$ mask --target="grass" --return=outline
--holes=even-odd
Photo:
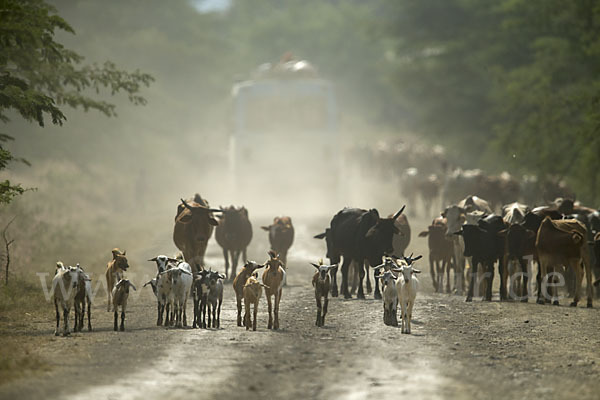
[[[40,338],[27,337],[28,327],[33,320],[47,317],[50,308],[38,283],[25,280],[19,277],[12,276],[8,285],[1,284],[0,289],[0,346],[2,350],[0,354],[0,382],[5,383],[9,381],[31,373],[44,371],[48,369],[48,364],[39,355],[35,354],[35,349]]]

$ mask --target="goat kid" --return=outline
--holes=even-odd
[[[121,307],[121,316],[120,331],[124,331],[124,323],[125,315],[129,293],[129,289],[130,287],[136,290],[135,286],[127,279],[120,279],[116,284],[112,291],[112,297],[114,313],[114,331],[118,331],[118,308]]]
[[[328,296],[330,288],[330,280],[329,271],[334,268],[337,268],[337,264],[331,265],[323,265],[322,262],[319,264],[310,263],[318,270],[312,278],[312,284],[315,289],[315,294],[317,309],[316,326],[320,327],[324,326],[325,317],[327,313],[328,305]]]

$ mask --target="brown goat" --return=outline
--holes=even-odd
[[[246,263],[234,279],[233,282],[233,288],[235,292],[236,296],[237,306],[237,325],[242,327],[242,320],[241,316],[242,306],[242,299],[244,298],[243,289],[246,282],[249,277],[253,274],[256,269],[264,268],[264,265],[260,265],[253,261],[246,261]]]
[[[282,294],[282,288],[285,281],[286,273],[282,262],[274,251],[269,251],[268,253],[271,258],[265,262],[266,268],[262,277],[263,283],[269,288],[265,288],[265,294],[267,299],[269,316],[268,325],[268,329],[279,330],[279,306]],[[271,296],[274,296],[274,306],[272,305]]]
[[[117,247],[112,250],[113,258],[107,265],[106,275],[108,304],[107,305],[107,311],[111,312],[111,305],[112,303],[111,298],[112,290],[116,283],[123,278],[123,272],[129,268],[128,262],[126,256],[126,251],[121,252]]]
[[[257,323],[257,315],[259,300],[262,293],[262,286],[267,290],[268,286],[261,284],[258,280],[258,273],[253,273],[246,281],[243,287],[243,292],[245,308],[244,321],[244,325],[246,326],[246,330],[249,330],[252,324],[252,331],[256,331]],[[253,318],[251,321],[250,310],[250,305],[254,305],[253,314]]]
[[[321,261],[320,264],[311,263],[317,270],[312,279],[312,284],[315,289],[315,295],[317,307],[317,316],[315,325],[319,327],[324,326],[324,322],[328,306],[328,295],[330,288],[330,284],[329,269],[338,267],[335,265],[323,265]],[[321,300],[323,297],[323,304]]]

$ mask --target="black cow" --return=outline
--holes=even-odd
[[[492,214],[479,221],[477,225],[463,225],[462,230],[456,233],[463,235],[465,246],[464,256],[468,257],[472,257],[472,268],[466,302],[472,301],[474,287],[477,277],[478,265],[481,264],[484,270],[484,274],[483,278],[486,285],[484,300],[491,301],[492,294],[492,287],[494,275],[494,263],[499,260],[499,265],[503,265],[504,245],[504,238],[498,233],[506,228],[506,225],[500,216]],[[501,287],[500,288],[500,300],[506,299],[506,291],[504,275],[504,270],[500,268]]]
[[[511,290],[510,297],[520,296],[522,302],[528,302],[528,283],[529,277],[527,267],[527,258],[535,256],[535,248],[536,232],[529,230],[519,224],[510,224],[508,228],[499,232],[499,236],[505,237],[505,249],[502,268],[502,278],[504,281],[503,287],[507,288],[506,279],[509,278],[508,265],[509,261],[516,261],[520,265],[522,276],[522,285],[518,293],[514,293],[512,281],[511,284]]]
[[[247,248],[251,241],[253,235],[251,222],[250,222],[247,209],[244,207],[237,208],[232,205],[226,209],[220,208],[223,214],[219,216],[220,220],[215,233],[215,237],[218,243],[222,248],[225,262],[226,276],[228,279],[232,279],[236,276],[237,264],[241,254],[243,261],[247,260],[246,252]],[[229,270],[230,264],[231,259],[231,271]]]
[[[331,260],[331,264],[338,264],[342,255],[344,259],[342,266],[342,281],[340,289],[345,298],[352,298],[348,289],[348,270],[352,260],[358,264],[360,282],[357,297],[364,299],[363,282],[365,275],[364,261],[367,260],[370,265],[374,266],[379,265],[384,254],[393,252],[392,239],[394,234],[400,233],[394,222],[406,207],[404,206],[390,218],[380,218],[377,209],[366,210],[354,208],[345,208],[337,213],[331,221],[329,230],[314,237],[327,239],[327,257]],[[336,271],[332,271],[332,287],[336,286]],[[338,295],[332,289],[332,296]]]

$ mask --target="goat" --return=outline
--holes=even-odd
[[[210,271],[209,278],[207,301],[208,301],[208,326],[211,327],[211,311],[212,313],[212,328],[220,328],[220,316],[221,306],[223,299],[223,280],[225,276],[215,271]]]
[[[279,306],[282,294],[282,288],[286,277],[286,273],[282,262],[274,251],[269,251],[268,254],[270,258],[265,262],[266,268],[262,277],[263,282],[265,285],[265,295],[267,299],[269,316],[268,325],[268,329],[279,330]],[[274,296],[274,303],[272,306],[271,296]],[[274,313],[274,319],[272,314],[272,313]]]
[[[88,331],[92,331],[91,320],[91,309],[92,295],[91,280],[78,263],[76,267],[78,274],[78,289],[74,299],[75,319],[73,331],[76,332],[83,330],[83,325],[85,313],[85,307],[87,303],[88,323]]]
[[[207,299],[209,288],[209,276],[210,272],[206,270],[200,270],[193,282],[192,293],[193,291],[194,311],[193,328],[206,328],[206,313]]]
[[[315,294],[317,309],[316,326],[320,327],[324,326],[325,317],[327,313],[328,305],[328,295],[330,288],[330,282],[329,271],[333,268],[337,268],[337,265],[323,265],[321,260],[320,264],[311,263],[317,270],[312,279],[312,284],[315,289]],[[323,297],[323,303],[320,301]]]
[[[401,333],[411,334],[411,326],[412,312],[418,288],[419,280],[413,275],[422,272],[412,267],[413,262],[421,258],[423,256],[418,256],[412,259],[412,255],[408,257],[403,257],[406,264],[397,269],[392,269],[392,271],[400,273],[397,284],[397,295],[400,302],[402,323]]]
[[[396,283],[397,277],[393,274],[392,270],[388,270],[374,277],[377,279],[381,279],[382,283],[383,301],[384,313],[383,320],[385,325],[398,326],[397,315],[398,293]]]
[[[235,292],[236,296],[237,308],[237,326],[242,326],[242,320],[241,316],[242,306],[242,299],[244,298],[243,289],[247,280],[254,272],[256,270],[264,267],[264,265],[260,265],[253,261],[246,261],[246,263],[234,279],[233,282],[233,288]],[[244,321],[245,324],[245,318]]]
[[[116,284],[112,290],[112,296],[114,315],[114,331],[118,331],[118,308],[121,307],[121,318],[120,331],[124,331],[124,323],[125,315],[129,293],[129,289],[130,287],[136,290],[135,286],[127,279],[120,279]]]
[[[54,301],[56,316],[56,323],[55,336],[59,335],[60,316],[59,307],[59,303],[63,312],[63,336],[69,335],[68,320],[68,316],[76,294],[78,290],[79,278],[79,274],[76,268],[71,267],[65,267],[61,261],[57,262],[55,274],[52,281],[51,295]]]
[[[257,326],[256,322],[259,300],[262,293],[262,286],[267,290],[268,286],[261,284],[258,280],[258,273],[255,272],[247,279],[243,287],[243,292],[245,308],[244,323],[246,330],[249,330],[252,324],[252,330],[255,331]],[[250,311],[250,305],[254,304],[253,315],[253,320],[251,320]]]
[[[173,325],[173,319],[175,319],[175,325],[178,327],[187,326],[186,308],[188,296],[191,290],[193,278],[191,266],[185,262],[181,262],[176,267],[168,269],[160,274],[158,275],[167,275],[171,285],[171,292],[169,298],[172,305],[172,311],[170,324]]]
[[[126,251],[121,252],[117,247],[112,250],[113,258],[107,265],[106,275],[107,287],[107,311],[111,312],[110,311],[111,303],[111,296],[112,290],[116,283],[123,278],[123,272],[129,268],[128,262],[126,256]]]
[[[173,319],[169,317],[171,289],[171,283],[168,277],[160,274],[167,270],[176,266],[180,261],[178,258],[171,258],[164,255],[160,255],[148,260],[148,261],[155,262],[157,267],[157,277],[143,285],[144,287],[150,284],[154,293],[157,298],[157,326],[161,326],[165,309],[166,307],[167,313],[165,320],[165,326]]]

